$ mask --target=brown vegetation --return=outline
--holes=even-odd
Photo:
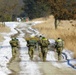
[[[0,25],[0,32],[3,33],[1,32],[6,32],[6,33],[10,32],[10,28],[2,25]]]
[[[2,35],[0,33],[0,41],[1,43],[4,39]]]
[[[11,31],[10,28],[4,25],[0,24],[0,33],[9,33]],[[4,40],[3,35],[0,34],[0,42],[2,42]]]
[[[38,30],[48,38],[57,39],[59,37],[63,39],[65,43],[65,48],[69,49],[70,50],[74,51],[75,56],[76,58],[76,21],[69,20],[71,21],[65,20],[64,22],[64,20],[59,22],[58,24],[58,28],[59,29],[55,30],[54,25],[54,20],[53,16],[51,16],[46,20],[44,20],[44,23],[34,26],[34,28],[38,29]]]

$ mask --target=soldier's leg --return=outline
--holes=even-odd
[[[39,45],[39,57],[42,58],[42,56],[41,47]]]
[[[43,61],[44,53],[43,48],[41,48],[42,59]]]
[[[20,54],[18,49],[19,48],[15,47],[15,59],[16,61],[20,61],[19,57],[19,53]]]
[[[45,60],[45,48],[42,48],[42,58],[44,62]]]
[[[58,60],[61,60],[61,48],[59,48],[58,51]]]
[[[43,61],[45,61],[45,52],[43,52]]]
[[[12,57],[15,58],[15,54],[16,50],[15,52],[15,47],[13,47],[12,50]]]
[[[59,60],[59,49],[57,47],[56,51],[57,49],[57,60]]]
[[[43,61],[46,61],[47,52],[47,48],[44,48],[44,52]]]
[[[31,57],[31,51],[30,46],[28,50],[29,57]]]
[[[30,58],[30,48],[28,46],[28,54]]]
[[[60,54],[59,58],[61,61],[62,57],[62,48],[60,48]]]
[[[33,59],[34,53],[34,47],[31,52],[31,59]]]
[[[33,47],[30,47],[29,54],[31,61],[33,58]]]
[[[12,47],[12,57],[9,62],[10,63],[14,60],[15,56],[14,51],[14,47]]]

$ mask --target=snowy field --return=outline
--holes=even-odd
[[[19,25],[20,28],[21,26],[21,29],[17,29],[20,33],[20,35],[16,38],[18,38],[20,42],[20,46],[22,47],[26,47],[26,43],[27,44],[25,40],[24,41],[23,37],[25,34],[20,30],[24,29],[23,25],[24,27],[26,24],[26,27],[28,23],[13,22],[6,22],[5,24],[11,28],[11,32],[9,34],[3,33],[1,34],[4,35],[5,40],[2,42],[0,42],[0,75],[7,75],[11,73],[11,72],[7,67],[8,65],[7,64],[12,56],[11,51],[11,47],[9,43],[10,39],[11,40],[10,36],[16,34],[17,32],[17,31],[13,29],[15,28]],[[21,55],[20,56],[22,61],[23,61],[23,60],[27,62],[22,62],[20,64],[22,71],[21,69],[20,75],[28,75],[26,74],[31,75],[41,75],[40,70],[39,72],[39,67],[37,63],[29,60],[29,55],[28,57],[27,51],[25,52],[22,50],[20,50]],[[63,52],[64,53],[67,55],[67,60],[64,54],[63,57],[65,58],[61,61],[65,61],[62,63],[61,64],[56,62],[57,60],[55,57],[55,52],[51,50],[51,51],[48,52],[47,59],[45,60],[50,61],[50,63],[54,66],[59,68],[63,68],[63,66],[71,68],[74,68],[71,66],[72,65],[76,65],[76,60],[74,59],[73,58],[73,52],[69,51],[68,49],[64,49]],[[33,35],[40,35],[40,33],[36,30],[32,29],[29,25],[27,31],[27,32],[31,33],[31,37]],[[55,40],[53,39],[49,39],[50,43],[54,44]],[[34,25],[40,23],[42,22],[40,22],[36,21],[38,22],[33,22],[32,25]],[[32,32],[28,30],[30,30],[34,31]],[[71,64],[71,65],[69,65],[68,62]],[[28,62],[29,61],[31,62]],[[27,67],[24,67],[25,66]]]

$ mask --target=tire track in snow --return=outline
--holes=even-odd
[[[68,59],[66,53],[62,53],[65,57],[67,61],[67,64],[73,68],[76,69],[76,67],[70,63],[71,61],[71,59]],[[73,59],[72,58],[72,60],[73,60]]]

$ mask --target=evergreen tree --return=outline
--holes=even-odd
[[[19,15],[19,14],[21,11],[21,9],[19,5],[19,1],[17,0],[0,0],[0,21],[11,21],[13,16]]]
[[[47,16],[50,12],[50,11],[49,7],[50,9],[49,4],[47,1],[48,0],[40,0],[42,1],[38,0],[23,0],[24,4],[23,10],[27,13],[29,18],[31,19],[34,18]]]

